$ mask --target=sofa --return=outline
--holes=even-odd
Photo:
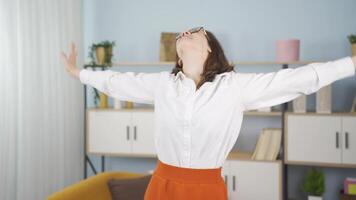
[[[46,200],[76,200],[80,199],[91,200],[98,200],[96,199],[105,200],[111,200],[111,194],[107,183],[109,179],[113,178],[116,179],[125,179],[142,177],[148,174],[135,173],[127,172],[103,172],[90,177],[75,184],[68,186],[61,190],[50,195]]]

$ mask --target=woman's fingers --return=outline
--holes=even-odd
[[[76,49],[75,50],[75,45],[72,41],[71,46],[71,53],[75,53]]]
[[[67,66],[68,61],[67,57],[64,52],[61,52],[61,57],[62,59],[65,63]]]

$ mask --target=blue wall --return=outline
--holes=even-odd
[[[160,33],[164,31],[180,32],[194,26],[203,25],[215,34],[220,41],[229,60],[257,61],[274,60],[275,56],[275,43],[276,39],[297,38],[301,40],[300,59],[308,61],[327,61],[349,56],[351,51],[349,43],[346,36],[352,33],[356,33],[356,1],[352,0],[300,0],[296,1],[276,0],[263,1],[251,0],[247,1],[239,0],[219,1],[215,0],[193,1],[183,0],[179,1],[119,0],[83,0],[84,10],[84,49],[87,50],[92,43],[104,40],[115,40],[117,44],[114,55],[115,61],[159,61],[159,45]],[[275,118],[246,117],[243,124],[235,149],[252,150],[262,127],[281,127],[280,120]],[[356,81],[353,77],[337,81],[333,85],[333,111],[349,111],[352,100],[356,92]],[[107,158],[107,170],[124,170],[142,172],[154,169],[156,159],[120,158]],[[356,170],[325,168],[328,189],[325,195],[326,200],[337,199],[336,194],[342,180],[346,176],[356,176]],[[298,188],[307,167],[291,166],[289,172],[290,176],[289,197],[304,197]],[[265,72],[278,70],[280,66],[236,66],[235,70],[242,72]],[[153,72],[172,69],[165,67],[123,67],[115,69],[122,71],[134,71]],[[308,110],[314,110],[315,93],[308,96]],[[91,157],[99,169],[99,161],[96,156]],[[89,106],[93,105],[92,98],[89,93]]]

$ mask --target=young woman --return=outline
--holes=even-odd
[[[322,63],[314,63],[293,69],[289,68],[269,73],[237,73],[229,63],[219,43],[213,34],[202,27],[197,27],[189,30],[178,35],[176,43],[178,57],[174,69],[170,72],[165,71],[154,73],[117,72],[109,70],[103,71],[94,71],[83,69],[78,69],[76,65],[76,50],[74,44],[68,57],[62,52],[62,56],[67,71],[72,75],[80,79],[81,83],[90,85],[111,97],[121,100],[142,103],[154,104],[155,116],[155,145],[157,152],[158,160],[156,168],[145,193],[145,200],[185,200],[189,199],[200,200],[220,199],[227,200],[227,191],[221,175],[222,166],[230,151],[238,138],[244,111],[277,105],[293,100],[302,94],[308,95],[337,80],[355,75],[356,57],[346,57],[333,61]]]

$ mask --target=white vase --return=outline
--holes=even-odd
[[[302,94],[304,95],[301,95],[297,98],[292,101],[293,107],[293,112],[298,113],[306,113],[306,95]]]
[[[262,108],[256,109],[257,111],[264,112],[271,112],[272,111],[271,107],[264,107]]]
[[[322,196],[308,196],[308,200],[322,200]]]
[[[331,107],[331,101],[332,95],[331,97],[332,91],[332,87],[330,83],[329,85],[325,86],[324,87],[319,89],[316,94],[316,112],[319,113],[331,113],[332,108]]]
[[[117,99],[114,99],[114,109],[121,109],[122,108],[121,101]]]

